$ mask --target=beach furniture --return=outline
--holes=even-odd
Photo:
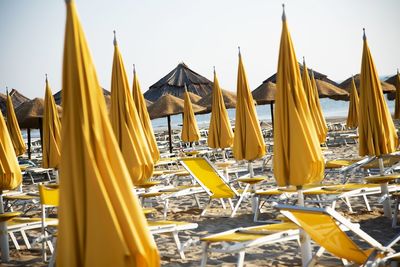
[[[42,257],[44,262],[47,260],[46,243],[49,249],[52,254],[54,251],[54,247],[51,241],[54,237],[54,243],[55,241],[55,237],[54,235],[56,232],[58,224],[58,219],[51,218],[47,218],[46,214],[46,210],[51,208],[58,207],[59,201],[59,190],[58,185],[52,186],[48,186],[41,184],[39,186],[39,190],[41,209],[41,236],[40,240],[42,243]]]
[[[190,230],[195,229],[199,226],[197,223],[184,222],[180,221],[160,220],[155,221],[149,220],[147,221],[150,232],[154,235],[169,233],[171,234],[177,247],[177,250],[181,258],[181,259],[185,259],[184,250],[190,246],[194,241],[191,237],[189,239],[182,243],[178,235],[180,231]]]
[[[360,229],[358,225],[352,223],[333,209],[328,207],[324,209],[284,205],[277,205],[276,208],[285,216],[305,231],[317,243],[321,246],[308,264],[308,266],[314,265],[318,258],[322,256],[325,250],[345,261],[351,262],[358,265],[377,266],[384,263],[394,257],[399,256],[391,247],[400,240],[400,236],[398,236],[391,242],[385,246],[381,244],[376,240]],[[372,248],[366,250],[362,248],[357,244],[344,231],[346,228],[370,246]]]
[[[239,193],[235,188],[230,185],[228,180],[220,174],[217,170],[207,158],[184,158],[180,160],[181,164],[200,185],[209,196],[209,200],[207,205],[203,209],[201,216],[205,215],[207,211],[211,206],[213,200],[219,200],[225,210],[225,204],[224,200],[227,200],[232,211],[229,217],[233,217],[236,213],[244,197],[249,190],[250,186],[263,180],[256,177],[250,178],[240,178],[236,180],[247,184],[242,193]],[[240,197],[234,206],[231,199]]]
[[[201,267],[206,266],[208,255],[208,253],[238,253],[237,267],[241,267],[244,263],[245,255],[246,250],[253,247],[258,247],[270,244],[274,244],[291,240],[298,240],[299,236],[299,231],[296,224],[289,222],[282,222],[282,223],[262,225],[242,228],[238,228],[207,236],[200,239],[202,242],[202,254]]]

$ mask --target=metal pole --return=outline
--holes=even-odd
[[[27,128],[27,132],[28,144],[28,158],[31,159],[31,129],[29,128]]]
[[[270,104],[271,114],[272,126],[272,130],[274,130],[274,113],[273,108],[274,102],[271,102]]]
[[[390,200],[390,196],[388,188],[388,183],[386,182],[387,183],[383,183],[380,185],[381,189],[381,196],[385,198],[383,202],[384,215],[390,219],[392,218],[392,213]],[[380,175],[384,176],[384,165],[383,158],[381,157],[378,158],[380,173]]]
[[[2,262],[8,262],[9,260],[9,243],[8,239],[7,222],[5,221],[0,223],[0,242],[1,256]],[[4,214],[3,197],[2,193],[0,190],[0,214]]]
[[[167,117],[168,126],[169,142],[169,150],[171,154],[172,152],[172,136],[171,123],[171,119],[169,114]]]
[[[302,262],[302,266],[308,266],[308,263],[311,261],[312,257],[312,250],[310,241],[310,237],[308,235],[304,230],[300,229],[300,240],[301,248]],[[304,198],[303,191],[301,186],[297,186],[298,198],[298,205],[301,206],[305,206],[304,203]]]

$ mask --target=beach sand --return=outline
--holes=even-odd
[[[170,211],[166,219],[198,223],[198,228],[193,230],[181,232],[180,237],[182,241],[191,238],[196,240],[207,235],[239,227],[251,226],[261,224],[253,222],[250,201],[244,202],[238,212],[237,216],[233,218],[218,217],[212,218],[200,217],[201,210],[197,208],[194,198],[189,196],[170,201]],[[360,224],[360,228],[383,244],[388,243],[400,230],[391,228],[391,221],[383,216],[382,205],[378,203],[378,197],[369,197],[372,212],[368,212],[361,198],[352,201],[354,212],[349,212],[345,205],[339,202],[336,209],[353,222]],[[301,266],[301,258],[298,244],[294,241],[254,248],[246,250],[245,266]],[[199,266],[202,252],[200,241],[193,243],[185,252],[186,260],[180,259],[171,235],[164,234],[155,236],[155,240],[159,249],[162,266]],[[11,246],[11,262],[0,266],[45,266],[40,260],[40,247],[37,243],[34,248],[30,250],[22,249],[18,251]],[[354,143],[345,145],[329,147],[326,159],[341,158],[353,158],[358,157],[358,145]],[[225,254],[209,253],[207,266],[235,266],[237,259],[237,254]],[[318,266],[337,266],[342,264],[340,260],[326,252],[319,260]],[[262,212],[260,219],[273,219],[280,213],[268,205]],[[266,188],[274,182],[273,175],[269,167],[261,174],[270,177],[267,183],[260,185],[258,189]],[[151,219],[162,219],[162,205],[155,206],[158,211]],[[222,208],[211,209],[211,213],[219,215],[226,213]],[[339,177],[329,177],[328,182],[340,182]],[[341,122],[344,118],[338,118],[329,122],[333,123]],[[34,238],[38,233],[30,230],[29,234]],[[353,180],[361,181],[361,176],[354,176]],[[207,202],[207,197],[200,197],[202,203]],[[35,188],[36,186],[25,186],[26,190]],[[315,244],[314,251],[319,248]]]

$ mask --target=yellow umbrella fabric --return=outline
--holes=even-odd
[[[363,156],[367,155],[372,156],[379,156],[394,152],[398,145],[398,139],[395,126],[383,95],[379,78],[373,59],[368,46],[367,39],[364,32],[363,52],[360,79],[360,98],[359,133],[359,155]]]
[[[61,124],[55,102],[46,76],[45,101],[43,117],[43,157],[42,164],[43,168],[58,168],[60,162],[61,144]]]
[[[183,122],[181,137],[182,142],[191,142],[198,141],[200,138],[200,134],[196,119],[193,110],[192,104],[185,83],[184,101]]]
[[[304,90],[306,94],[307,101],[313,123],[317,132],[318,138],[320,143],[325,143],[327,131],[325,121],[322,114],[321,108],[319,104],[319,100],[318,95],[316,96],[315,90],[311,81],[307,67],[304,58],[303,61],[303,68],[302,79]]]
[[[291,185],[300,186],[306,184],[317,183],[323,178],[324,168],[324,162],[317,133],[313,124],[302,82],[299,67],[285,17],[283,14],[283,21],[278,64],[277,79],[277,89],[275,101],[274,142],[274,175],[278,185],[283,186]]]
[[[395,108],[394,119],[400,119],[400,77],[399,70],[397,70],[396,81],[396,91],[395,104]]]
[[[20,156],[26,152],[26,146],[21,133],[15,113],[12,101],[10,96],[7,90],[7,103],[6,107],[7,111],[7,128],[13,145],[16,156]]]
[[[316,81],[314,76],[314,72],[315,71],[311,70],[311,78],[312,86],[314,91],[313,96],[314,94],[315,110],[317,113],[319,121],[319,125],[320,129],[318,129],[322,132],[322,136],[320,140],[321,143],[325,143],[326,142],[326,138],[328,131],[328,129],[326,121],[321,108],[319,95],[317,86]]]
[[[131,94],[129,88],[128,80],[122,58],[115,37],[114,39],[114,55],[112,71],[111,90],[111,101],[110,116],[111,124],[115,134],[117,141],[134,184],[137,185],[145,183],[152,175],[154,167],[154,163],[142,124],[137,111]]]
[[[359,99],[357,90],[355,85],[354,78],[352,78],[352,82],[350,94],[350,100],[348,114],[346,125],[349,128],[357,128],[358,126],[359,106]]]
[[[240,51],[239,52],[239,60],[237,82],[237,99],[236,112],[234,136],[233,149],[233,155],[236,160],[242,160],[244,159],[250,161],[260,158],[266,153],[264,140],[261,131],[260,125],[255,108],[254,102],[248,83]]]
[[[7,129],[5,121],[0,111],[0,195],[3,190],[9,190],[14,189],[21,184],[22,180],[22,176],[20,168],[17,159],[11,138]]]
[[[134,76],[133,80],[132,93],[134,103],[139,117],[142,124],[146,139],[152,158],[154,162],[158,161],[160,157],[160,154],[155,137],[149,114],[148,113],[146,102],[141,91],[140,85],[137,76],[135,68],[134,69]]]
[[[62,98],[63,106],[62,129],[62,143],[67,145],[62,146],[60,169],[60,200],[56,266],[69,266],[160,266],[160,260],[156,245],[149,231],[148,226],[138,199],[132,191],[133,185],[109,120],[103,95],[80,22],[78,18],[74,1],[66,1],[67,8],[63,71]]]
[[[227,148],[232,146],[233,142],[233,133],[227,111],[225,105],[222,93],[215,70],[214,71],[214,81],[212,95],[212,104],[211,111],[212,109],[210,124],[208,132],[208,146],[212,148]]]

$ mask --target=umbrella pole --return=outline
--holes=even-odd
[[[169,142],[169,150],[171,154],[172,152],[172,136],[171,123],[171,119],[169,115],[167,117],[168,126]]]
[[[43,127],[42,118],[38,118],[39,122],[39,127],[40,137],[40,141],[42,150],[43,152]]]
[[[31,129],[29,128],[27,128],[27,132],[28,144],[28,158],[31,159]]]
[[[9,260],[9,243],[8,238],[7,223],[8,222],[4,221],[0,223],[0,242],[1,256],[2,262],[8,262]],[[3,197],[1,190],[0,192],[0,214],[3,214],[4,212]]]
[[[257,208],[256,197],[255,199],[254,194],[252,194],[251,200],[252,212],[255,213]],[[254,171],[252,163],[252,161],[248,161],[248,169],[250,174],[250,178],[253,178],[254,176]],[[254,193],[256,190],[256,186],[254,183],[252,186],[251,184],[252,190]]]
[[[383,202],[384,215],[390,219],[392,218],[392,212],[390,202],[390,196],[388,188],[388,184],[387,182],[381,184],[381,196],[385,198]],[[384,175],[384,165],[383,158],[381,157],[378,158],[380,173],[380,175]]]
[[[271,102],[270,105],[271,114],[272,126],[272,130],[274,130],[274,115],[273,106],[273,102]]]
[[[228,159],[226,159],[225,149],[223,148],[222,148],[222,154],[223,160],[224,162]]]
[[[306,232],[302,229],[300,229],[300,242],[301,248],[302,262],[302,266],[308,266],[308,263],[311,261],[312,257],[312,252],[310,238]],[[298,198],[298,205],[301,206],[305,206],[304,201],[304,197],[303,193],[302,186],[297,186]]]

